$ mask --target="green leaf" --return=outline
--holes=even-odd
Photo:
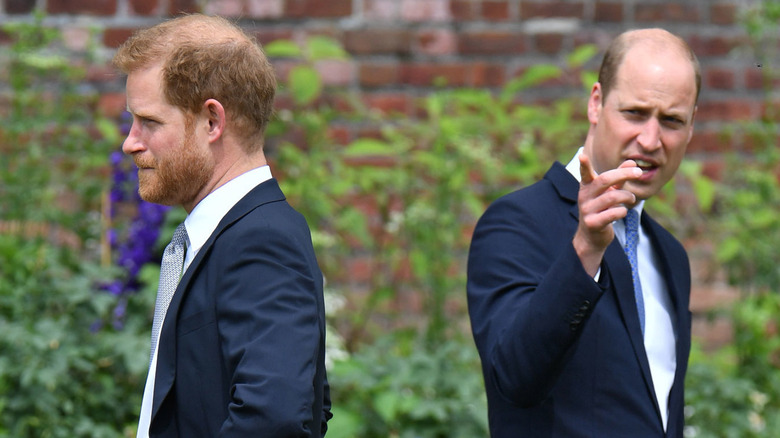
[[[295,42],[288,40],[276,40],[263,46],[265,52],[268,57],[287,58],[299,58],[303,56],[303,53],[301,49]]]
[[[344,150],[344,155],[347,157],[382,156],[395,156],[400,152],[390,144],[383,141],[371,138],[360,138],[349,144]]]
[[[328,421],[328,430],[327,434],[328,438],[357,438],[360,434],[360,427],[364,421],[361,416],[357,413],[345,410],[338,407],[334,407],[333,410],[334,417]]]
[[[400,399],[399,394],[389,391],[379,393],[375,398],[374,404],[378,414],[380,415],[385,422],[392,423],[395,418],[400,406]]]
[[[598,73],[591,71],[585,71],[581,73],[581,81],[585,90],[589,92],[594,83],[598,82]]]
[[[288,78],[290,91],[295,102],[300,105],[307,105],[314,101],[320,94],[322,90],[322,83],[320,75],[312,67],[304,65],[299,65],[292,69]]]
[[[567,63],[570,68],[577,68],[582,66],[593,58],[598,52],[598,47],[593,44],[586,44],[576,48],[572,53],[567,56]]]
[[[104,117],[99,117],[95,122],[96,127],[99,131],[102,138],[111,143],[119,143],[120,139],[121,139],[119,130],[116,124],[112,121]]]
[[[507,83],[501,93],[500,99],[502,103],[507,103],[511,101],[517,93],[528,88],[539,84],[550,79],[559,77],[562,73],[560,67],[550,64],[537,64],[530,67],[519,77],[512,80]]]
[[[315,61],[323,59],[344,59],[348,58],[347,52],[342,47],[339,42],[332,38],[323,36],[314,36],[308,39],[307,44],[308,53],[310,61]]]

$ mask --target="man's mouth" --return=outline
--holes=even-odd
[[[640,159],[634,159],[634,160],[637,165],[643,172],[647,172],[652,170],[656,168],[658,166],[657,165],[648,161]]]

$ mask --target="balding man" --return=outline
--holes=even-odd
[[[114,64],[127,75],[127,107],[134,120],[122,151],[132,156],[139,169],[139,192],[146,201],[184,207],[188,215],[164,253],[153,326],[150,368],[145,387],[137,437],[219,437],[321,437],[331,410],[324,365],[325,329],[322,280],[305,220],[287,202],[269,168],[263,153],[263,136],[272,111],[276,84],[274,73],[258,44],[232,23],[217,17],[190,14],[136,33],[115,53]]]
[[[694,54],[683,40],[659,28],[624,32],[610,44],[586,107],[590,125],[584,144],[566,166],[556,162],[540,182],[499,199],[489,207],[476,226],[468,261],[468,297],[473,333],[480,354],[488,397],[490,430],[493,437],[592,437],[681,437],[683,433],[684,381],[690,347],[690,267],[682,245],[643,210],[644,201],[657,193],[676,173],[692,134],[700,83],[699,65]]]

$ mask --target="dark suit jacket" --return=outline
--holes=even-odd
[[[479,221],[474,233],[468,261],[468,301],[473,333],[481,358],[488,400],[490,429],[493,437],[593,437],[682,437],[684,400],[683,386],[690,347],[690,314],[689,310],[690,271],[687,255],[679,242],[645,213],[641,220],[661,261],[674,309],[672,317],[677,339],[676,351],[677,367],[669,403],[668,431],[664,433],[637,314],[629,263],[617,239],[610,244],[604,258],[598,284],[584,270],[571,243],[578,223],[577,199],[579,184],[560,163],[555,163],[540,182],[505,196],[493,203]]]
[[[318,437],[324,434],[326,418],[330,416],[330,401],[324,365],[325,343],[325,325],[322,276],[313,251],[309,229],[303,217],[292,209],[285,199],[276,181],[272,179],[259,185],[238,202],[225,216],[185,272],[169,307],[160,337],[150,437],[186,438],[213,437]]]

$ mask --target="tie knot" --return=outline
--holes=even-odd
[[[171,240],[171,246],[181,246],[185,245],[187,237],[187,233],[186,228],[183,222],[178,225],[174,232],[173,236]]]

